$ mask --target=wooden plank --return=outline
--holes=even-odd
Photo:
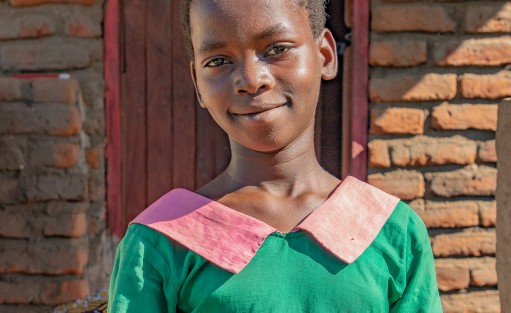
[[[146,38],[146,0],[126,0],[123,7],[124,11],[123,15],[125,43],[124,50],[126,54],[126,61],[123,104],[124,108],[123,121],[123,140],[123,162],[124,166],[123,171],[123,194],[124,198],[123,205],[125,209],[125,225],[147,206],[146,195],[146,102],[145,78],[146,68],[145,42]]]
[[[351,119],[352,123],[351,128],[352,146],[355,147],[359,146],[364,149],[361,153],[352,155],[351,167],[350,171],[352,176],[356,177],[362,180],[367,180],[367,153],[368,111],[368,98],[367,94],[368,86],[368,51],[369,29],[369,0],[353,1],[353,40],[352,44],[353,50],[352,66],[357,71],[353,71],[352,82],[352,102]]]
[[[195,100],[195,93],[191,79],[189,63],[181,32],[180,11],[180,1],[171,1],[172,5],[172,58],[173,62],[172,71],[172,85],[173,93],[172,97],[173,113],[173,145],[174,149],[173,158],[173,186],[191,189],[195,189],[195,166],[196,162],[195,145],[196,139]]]
[[[344,24],[349,28],[351,28],[353,23],[353,1],[355,0],[344,0]]]
[[[147,91],[147,166],[147,203],[152,203],[171,189],[172,185],[172,92],[171,84],[172,80],[172,44],[171,15],[172,5],[168,0],[152,0],[147,2],[147,31],[146,35]]]
[[[210,130],[216,125],[206,109],[198,108],[196,112],[197,122],[196,126],[197,142],[196,179],[196,188],[203,186],[214,178],[216,173],[215,162],[215,150],[216,148],[215,133]]]
[[[120,50],[119,41],[120,35],[119,30],[120,16],[119,0],[111,0],[106,2],[105,7],[105,19],[104,23],[105,33],[105,46],[104,73],[106,82],[105,99],[106,123],[106,140],[105,153],[108,171],[107,172],[107,216],[108,226],[111,232],[118,237],[122,237],[123,233],[122,193],[121,142],[121,121],[120,98]]]

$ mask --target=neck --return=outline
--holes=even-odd
[[[284,195],[291,196],[299,194],[305,191],[314,190],[320,188],[318,182],[324,181],[325,177],[330,175],[322,168],[317,160],[314,147],[314,134],[312,125],[303,135],[289,146],[277,151],[271,152],[261,152],[248,149],[231,140],[231,152],[232,154],[230,163],[224,174],[239,188],[247,186],[254,186],[259,187],[268,192],[275,195]]]

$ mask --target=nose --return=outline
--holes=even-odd
[[[237,95],[254,94],[273,88],[275,81],[271,72],[267,65],[255,56],[253,57],[247,58],[238,64],[236,71],[234,88]]]

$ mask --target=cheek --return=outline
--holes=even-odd
[[[312,51],[306,51],[301,57],[296,59],[293,66],[293,71],[290,73],[292,77],[289,78],[289,81],[292,82],[294,88],[296,88],[294,91],[300,94],[309,98],[310,94],[321,81],[321,74],[317,65],[317,60],[313,56]]]
[[[228,96],[229,96],[228,91],[229,86],[225,80],[221,78],[217,77],[206,77],[198,80],[197,84],[201,94],[204,103],[207,107],[211,105],[217,106],[219,102],[221,103],[225,103]]]
[[[321,72],[320,74],[318,68],[316,65],[316,60],[312,58],[307,58],[309,59],[302,58],[299,64],[294,71],[292,79],[290,80],[293,84],[294,93],[300,97],[299,101],[308,104],[302,109],[308,111],[315,108],[318,99],[319,93],[319,89],[321,82]]]

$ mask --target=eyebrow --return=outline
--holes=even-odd
[[[214,42],[202,41],[200,46],[199,51],[200,54],[204,54],[210,51],[220,49],[225,47],[226,45],[226,43],[222,42]]]
[[[273,36],[279,34],[287,32],[287,29],[283,23],[279,23],[265,29],[259,33],[255,35],[254,39],[259,40]],[[223,42],[219,42],[203,40],[198,50],[199,54],[204,54],[210,51],[225,48],[227,43]]]
[[[279,34],[287,32],[287,29],[283,23],[279,23],[265,29],[259,33],[254,37],[257,39],[262,39],[273,36]]]

